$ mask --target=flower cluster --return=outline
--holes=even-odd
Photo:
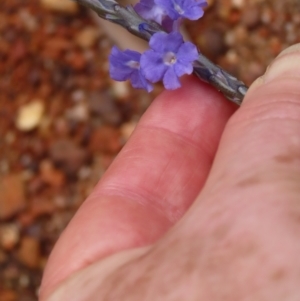
[[[113,47],[110,57],[110,76],[114,79],[119,81],[130,80],[134,88],[146,89],[149,93],[153,88],[151,84],[162,80],[165,88],[171,90],[179,88],[181,85],[178,78],[185,74],[191,74],[193,71],[193,63],[198,57],[198,51],[195,45],[189,42],[184,42],[183,38],[179,30],[180,23],[184,18],[192,20],[197,20],[203,16],[203,8],[207,4],[206,0],[141,0],[134,8],[137,13],[146,20],[154,21],[161,25],[166,32],[158,32],[153,35],[149,42],[150,49],[142,54],[131,50],[120,51],[117,47]],[[140,30],[143,30],[143,23]]]

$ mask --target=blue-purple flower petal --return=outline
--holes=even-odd
[[[169,16],[166,16],[163,20],[161,26],[169,33],[179,31],[180,29],[181,23],[182,25],[183,18],[180,18],[176,20],[172,20]]]
[[[153,90],[153,86],[150,84],[149,83],[141,73],[140,69],[139,72],[136,72],[132,73],[131,78],[131,82],[133,87],[139,89],[143,89],[147,90],[148,93],[152,91]]]
[[[141,71],[145,77],[145,78],[149,80],[150,82],[155,83],[163,79],[163,77],[168,67],[164,64],[163,63],[162,58],[160,54],[155,52],[152,50],[148,50],[142,54],[141,61]]]
[[[190,75],[193,71],[193,66],[190,64],[185,64],[179,61],[178,61],[176,65],[175,64],[174,69],[177,75],[180,77],[185,74],[186,74]]]
[[[171,51],[173,52],[177,52],[179,48],[180,48],[184,41],[182,35],[178,32],[173,32],[169,34],[165,33],[159,33],[161,32],[154,34],[150,40],[149,44],[151,48],[152,49],[157,52],[164,53]]]
[[[121,51],[117,47],[113,47],[109,58],[110,66],[109,70],[111,78],[115,80],[120,81],[130,80],[134,88],[146,89],[148,92],[152,90],[152,86],[148,83],[146,79],[142,73],[140,68],[140,64],[141,54],[137,52],[129,50]]]
[[[178,77],[173,67],[170,67],[165,74],[163,79],[163,83],[166,89],[170,90],[174,90],[180,87],[181,87],[181,85]]]
[[[160,24],[162,24],[163,19],[166,15],[164,9],[154,3],[154,0],[142,0],[134,6],[135,11],[146,20],[153,20]]]
[[[207,1],[205,0],[154,0],[154,1],[159,7],[163,8],[171,19],[176,20],[181,17],[183,17],[192,20],[196,20],[202,17],[204,12],[203,11],[203,7],[207,6]]]
[[[198,55],[196,46],[189,42],[184,42],[182,35],[178,32],[173,32],[169,34],[163,33],[155,33],[150,40],[150,46],[152,49],[142,54],[140,62],[141,71],[147,80],[153,83],[163,80],[163,83],[166,89],[175,89],[180,87],[179,77],[185,74],[191,74],[193,71],[193,61],[197,59]]]
[[[186,63],[193,61],[197,59],[199,55],[197,48],[193,43],[189,42],[186,42],[182,44],[178,50],[177,54],[177,58],[184,62],[188,62]]]

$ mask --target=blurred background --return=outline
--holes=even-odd
[[[106,24],[100,23],[92,13],[68,0],[1,0],[0,5],[0,301],[36,301],[42,273],[49,254],[58,237],[70,220],[77,209],[95,185],[129,137],[141,116],[162,88],[158,85],[151,94],[131,88],[127,82],[113,82],[108,75],[108,56],[115,41],[121,47],[141,49],[145,46],[137,40],[133,41]],[[185,26],[187,34],[205,55],[248,84],[263,73],[266,67],[279,52],[290,45],[300,41],[300,0],[210,0],[205,17],[196,22],[187,22]]]

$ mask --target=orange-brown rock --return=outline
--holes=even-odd
[[[40,259],[40,247],[39,242],[38,240],[34,238],[29,236],[26,236],[22,238],[19,249],[16,256],[19,261],[26,266],[30,268],[35,268],[39,267]]]
[[[16,174],[12,174],[0,177],[0,219],[7,219],[13,216],[24,209],[27,206],[26,201],[24,187],[23,182],[20,175]]]

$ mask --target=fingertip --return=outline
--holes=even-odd
[[[213,168],[211,184],[214,190],[217,185],[231,182],[233,186],[247,179],[259,178],[261,182],[268,180],[263,177],[270,177],[274,174],[284,174],[288,175],[293,173],[290,164],[284,164],[274,159],[283,157],[292,162],[292,157],[300,156],[299,146],[300,98],[300,45],[296,45],[281,53],[272,63],[268,68],[265,74],[254,82],[247,93],[241,108],[234,114],[228,123],[223,134]],[[226,174],[226,181],[219,181],[216,184],[216,179],[220,179],[222,174]]]
[[[192,131],[198,129],[199,131],[198,135],[201,136],[201,131],[204,130],[210,131],[212,129],[220,127],[220,124],[224,124],[238,107],[238,106],[224,98],[224,96],[214,88],[208,84],[201,81],[196,76],[184,76],[182,79],[182,87],[176,90],[165,90],[157,97],[142,118],[140,123],[142,126],[147,125],[154,125],[156,124],[163,128],[177,132],[179,132],[184,136],[190,136]],[[209,136],[214,136],[214,132],[212,135],[206,135]]]
[[[253,101],[257,98],[251,96],[262,88],[271,91],[279,85],[282,92],[291,92],[289,82],[290,84],[293,79],[300,80],[300,43],[289,47],[282,51],[277,57],[267,68],[265,74],[255,80],[249,88],[248,92],[243,102],[243,105],[249,101],[249,100]],[[289,84],[285,85],[286,84],[281,85],[280,82],[286,81]],[[277,81],[273,84],[271,83]]]

